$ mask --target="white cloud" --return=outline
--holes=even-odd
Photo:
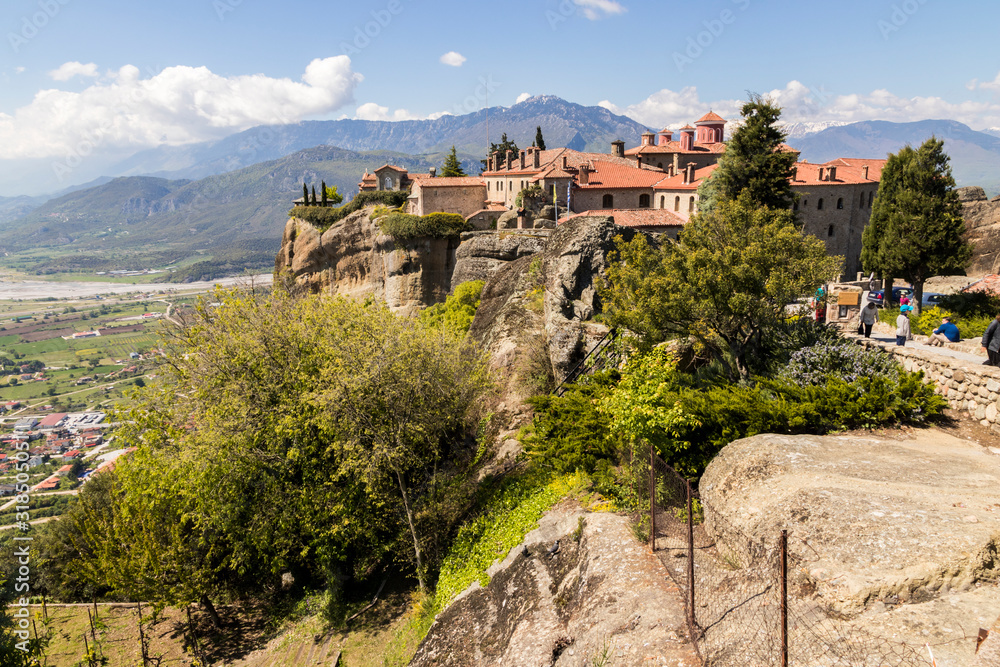
[[[388,107],[383,106],[370,102],[358,106],[355,113],[355,118],[361,120],[395,121],[410,120],[416,120],[421,119],[417,116],[412,114],[405,109],[398,109],[390,114]]]
[[[976,79],[974,79],[968,83],[966,87],[970,90],[974,90],[978,89],[990,91],[994,93],[1000,92],[1000,73],[998,73],[996,77],[991,81],[980,82]]]
[[[261,124],[282,124],[330,113],[352,102],[354,89],[364,77],[352,71],[350,59],[345,55],[310,61],[300,81],[257,74],[224,77],[202,67],[173,66],[143,78],[138,68],[128,65],[108,74],[78,93],[51,89],[39,91],[30,103],[11,114],[0,113],[0,143],[5,149],[5,158],[84,157],[97,149],[136,149],[165,144],[176,145],[216,138]]]
[[[590,20],[597,20],[607,16],[621,14],[627,11],[625,7],[615,0],[573,0],[574,4],[582,8],[583,13],[586,18]]]
[[[444,54],[440,57],[440,62],[446,65],[456,67],[460,67],[467,59],[459,53],[455,51],[451,51]]]
[[[515,104],[520,103],[525,101],[531,97],[531,93],[524,92],[519,95],[516,99]]]
[[[22,66],[19,66],[15,68],[15,73],[19,74],[24,72],[25,70],[26,72],[26,68]]]
[[[67,81],[77,76],[93,78],[98,76],[98,69],[96,63],[89,63],[85,64],[75,61],[71,61],[65,63],[55,70],[51,70],[48,74],[51,78],[57,81]]]
[[[837,94],[820,87],[809,87],[798,81],[792,80],[785,87],[764,93],[775,100],[782,108],[782,122],[799,123],[836,121],[846,123],[868,120],[884,120],[896,122],[909,122],[928,119],[953,119],[977,129],[1000,124],[1000,104],[971,101],[950,102],[939,97],[900,97],[883,88],[866,94]],[[599,105],[617,114],[625,115],[641,123],[657,129],[664,127],[676,129],[695,120],[711,109],[728,120],[737,122],[744,99],[701,100],[694,86],[675,91],[664,89],[637,103],[622,107],[608,101],[602,101]],[[979,88],[1000,90],[1000,75],[996,82],[979,84]]]

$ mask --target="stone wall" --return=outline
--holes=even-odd
[[[833,183],[827,184],[793,185],[793,191],[799,195],[798,218],[803,224],[805,233],[814,235],[825,243],[828,254],[845,256],[845,272],[849,275],[861,270],[860,260],[862,233],[870,218],[871,210],[869,203],[877,188],[877,184]],[[837,209],[838,199],[842,204],[842,208]],[[821,199],[824,207],[818,208]]]
[[[907,371],[924,371],[926,380],[934,385],[936,393],[945,397],[952,408],[966,413],[1000,436],[1000,403],[1000,368],[984,365],[980,362],[968,361],[919,348],[905,346],[901,347],[871,339],[857,338],[860,344],[879,347],[896,356]]]

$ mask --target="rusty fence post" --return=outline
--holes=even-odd
[[[689,622],[693,631],[696,622],[695,611],[695,591],[694,558],[693,521],[693,494],[690,481],[685,479],[686,486],[687,504],[688,524],[687,537],[688,545],[687,574],[689,594],[688,596],[689,616]]]
[[[656,521],[655,514],[656,510],[655,503],[655,475],[654,448],[650,444],[650,506],[651,528],[650,543],[652,552],[656,551]]]
[[[788,604],[787,581],[787,530],[781,530],[780,553],[780,589],[781,601],[780,605],[781,619],[781,667],[787,667],[789,663],[788,640]]]

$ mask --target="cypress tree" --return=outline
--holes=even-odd
[[[539,150],[545,150],[546,148],[542,133],[540,126],[536,126],[536,134],[534,144]]]
[[[315,189],[315,186],[312,186],[311,205],[315,206],[318,205],[317,197]]]
[[[302,206],[309,206],[309,193],[307,185],[303,182],[303,201]]]
[[[321,181],[321,203],[324,208],[328,205],[327,189],[325,181]]]

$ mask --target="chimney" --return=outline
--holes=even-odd
[[[590,170],[588,164],[582,164],[579,168],[579,185],[589,185],[589,174]]]
[[[653,140],[654,134],[651,132],[644,132],[641,136],[641,146],[650,146],[653,144]]]
[[[429,175],[432,179],[436,177],[436,167],[430,167],[429,170]]]
[[[863,165],[862,168],[862,178],[866,180],[868,179],[868,172],[869,168],[868,165]]]
[[[565,170],[568,168],[568,156],[564,155],[562,157],[562,169]]]
[[[512,150],[506,150],[505,157],[505,161],[506,169],[511,171],[512,165]]]
[[[616,140],[611,142],[612,146],[612,155],[614,156],[624,158],[624,141],[620,140]]]
[[[835,181],[836,179],[836,169],[838,169],[834,166],[828,168],[828,179],[826,180]]]
[[[818,169],[818,180],[823,182],[824,178],[824,167],[820,166]]]
[[[525,160],[526,154],[525,150],[521,149],[520,152],[519,157],[520,169],[524,170],[525,166]]]
[[[693,183],[695,179],[694,175],[695,169],[695,162],[688,162],[685,169],[684,180],[684,184],[689,184]]]
[[[541,150],[537,148],[532,152],[533,156],[532,160],[533,168],[538,169],[540,166],[540,156]]]
[[[797,167],[793,167],[792,172],[791,181],[793,181],[793,182],[797,180]]]

